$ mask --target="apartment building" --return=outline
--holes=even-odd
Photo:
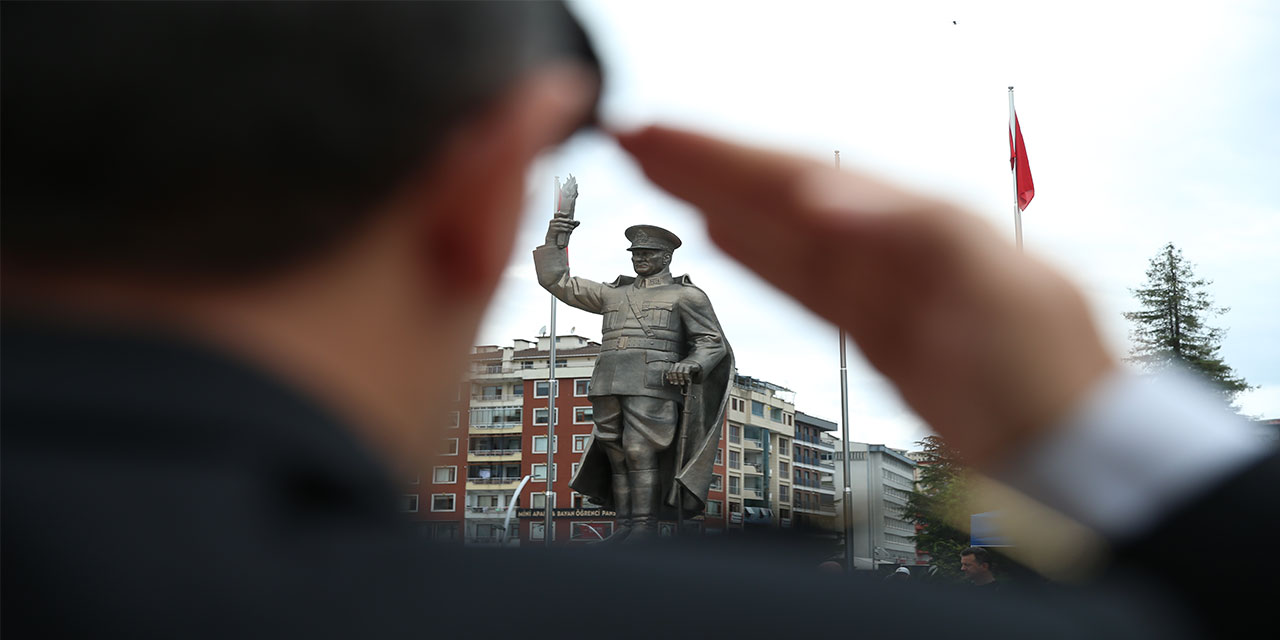
[[[727,528],[734,529],[749,527],[790,527],[793,523],[793,442],[795,435],[794,392],[778,385],[754,378],[735,374],[731,388],[722,447],[725,465]]]
[[[794,524],[806,528],[833,531],[837,528],[835,505],[837,486],[835,482],[835,449],[838,441],[830,435],[838,429],[836,423],[797,411],[794,418],[796,427],[792,450],[793,482],[792,508]]]
[[[909,521],[906,512],[907,499],[914,488],[916,463],[901,452],[882,445],[850,442],[850,472],[852,503],[853,544],[855,560],[860,563],[859,568],[873,568],[885,565],[903,564],[908,565],[928,563],[917,557],[914,540],[915,525]],[[835,461],[834,478],[836,486],[843,487],[842,453],[838,448],[832,457]],[[843,531],[843,496],[837,494],[835,504],[837,528]]]
[[[555,386],[549,378],[550,337],[514,341],[511,347],[479,346],[473,350],[470,378],[457,388],[454,410],[445,418],[447,434],[439,450],[404,487],[402,507],[420,526],[424,536],[436,540],[458,540],[470,545],[546,544],[545,508],[552,508],[552,543],[586,543],[609,536],[616,524],[614,514],[571,490],[568,485],[591,438],[592,407],[587,395],[599,344],[577,335],[561,336],[557,340]],[[775,384],[735,374],[705,512],[686,525],[686,530],[708,534],[732,533],[753,527],[787,527],[793,525],[793,479],[802,477],[793,462],[795,428],[794,393]],[[813,467],[823,454],[805,442],[805,463]],[[555,417],[548,416],[550,394],[555,393]],[[660,533],[669,534],[675,523],[660,523]],[[810,504],[811,487],[804,486],[804,504]],[[548,421],[554,419],[554,434],[549,434]],[[551,477],[552,493],[547,495],[547,477]]]

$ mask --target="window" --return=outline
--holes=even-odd
[[[432,500],[431,511],[436,512],[451,512],[455,510],[456,494],[432,494]]]
[[[534,411],[533,424],[543,426],[547,425],[548,408],[535,408]],[[555,424],[558,425],[558,415],[560,412],[560,408],[556,407],[556,415]]]
[[[788,426],[793,426],[793,416],[790,414],[786,414],[785,417],[784,423]]]
[[[741,444],[741,428],[737,425],[731,425],[729,427],[729,442],[732,444]]]
[[[451,428],[458,428],[460,424],[460,411],[451,411],[449,417],[448,426]]]
[[[591,541],[598,540],[602,540],[609,537],[613,532],[613,522],[571,522],[570,527],[570,540]]]
[[[543,454],[547,453],[547,436],[533,436],[532,443],[532,453],[539,454]],[[554,452],[558,454],[558,436],[555,436],[553,443]]]
[[[741,482],[739,476],[729,475],[729,493],[732,495],[737,495],[741,493],[740,488]]]
[[[534,383],[534,398],[547,398],[550,381],[546,380],[536,380]],[[558,381],[556,381],[555,390],[556,388],[556,395],[558,398]]]
[[[547,497],[545,492],[534,492],[530,494],[530,500],[531,508],[536,509],[545,509],[546,507]],[[556,494],[551,494],[551,506],[554,510],[556,502]]]
[[[709,500],[706,504],[705,512],[707,516],[720,516],[723,512],[723,504],[721,501],[713,500]]]
[[[545,540],[545,522],[539,521],[533,521],[530,523],[529,534],[529,540]],[[555,539],[554,529],[553,527],[552,535],[552,539]]]
[[[780,518],[785,519],[790,519],[791,515],[790,509],[779,509],[779,514]]]
[[[523,397],[524,393],[524,387],[523,383],[519,383],[512,386],[512,395],[516,397]]]
[[[761,402],[752,400],[752,407],[751,411],[752,415],[763,417],[765,414],[765,405]]]
[[[453,455],[457,455],[459,451],[459,438],[447,438],[445,441],[445,447],[442,455],[450,456]]]
[[[402,494],[400,504],[400,511],[407,513],[413,513],[418,511],[419,505],[419,496],[416,494]]]
[[[709,489],[719,491],[723,490],[723,477],[719,474],[713,474]]]
[[[502,406],[500,407],[479,407],[470,409],[470,425],[479,428],[501,428],[518,426],[522,419],[522,406]]]
[[[435,466],[433,472],[433,484],[451,484],[457,481],[457,466]]]
[[[573,452],[581,453],[585,451],[589,444],[591,436],[589,435],[573,435]]]
[[[593,407],[589,406],[585,407],[574,407],[574,416],[573,420],[574,424],[593,424]]]
[[[719,465],[723,465],[723,449],[718,447],[715,459],[714,464]]]
[[[574,381],[574,397],[585,397],[589,395],[590,379],[578,379]]]
[[[778,454],[782,456],[789,456],[789,440],[783,436],[778,439]]]
[[[459,531],[458,523],[454,522],[445,522],[441,523],[435,523],[431,533],[431,539],[438,541],[446,541],[457,540]]]
[[[775,422],[783,422],[783,411],[781,408],[771,407],[770,410],[770,419]]]
[[[729,468],[734,469],[740,469],[741,467],[740,453],[736,451],[731,450],[729,453]]]
[[[500,497],[497,495],[477,495],[472,497],[473,503],[471,506],[483,509],[486,508],[496,508],[500,507]]]
[[[786,484],[779,484],[779,502],[789,503],[791,500],[790,498],[791,494],[790,490],[790,486]]]
[[[779,477],[788,477],[790,472],[790,468],[788,463],[783,461],[779,461],[778,466]]]
[[[532,480],[546,482],[546,463],[541,463],[539,464],[533,464],[531,470]],[[552,482],[557,480],[556,476],[558,464],[552,464]]]
[[[576,462],[572,463],[571,472],[571,478],[577,475],[578,470],[581,463]]]
[[[503,387],[499,385],[486,385],[481,387],[481,391],[480,393],[481,399],[500,399],[503,394]]]
[[[741,512],[741,502],[731,501],[729,504],[729,513],[737,513]]]

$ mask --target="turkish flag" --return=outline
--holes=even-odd
[[[1011,168],[1016,171],[1016,191],[1019,209],[1024,210],[1033,198],[1035,191],[1025,146],[1015,111],[1014,120],[1014,130],[1010,135]]]

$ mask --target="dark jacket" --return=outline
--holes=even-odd
[[[0,446],[3,494],[0,535],[0,634],[5,638],[113,637],[132,638],[439,638],[521,634],[574,636],[604,632],[619,638],[788,636],[800,625],[813,636],[925,637],[1176,638],[1194,629],[1208,636],[1265,626],[1268,611],[1245,604],[1271,587],[1264,572],[1244,573],[1225,583],[1213,558],[1187,564],[1185,555],[1226,523],[1241,548],[1263,548],[1274,539],[1275,509],[1267,500],[1280,465],[1274,456],[1217,487],[1121,557],[1112,576],[1082,589],[1058,588],[970,597],[968,590],[884,590],[879,583],[818,573],[817,566],[831,552],[825,538],[816,549],[793,540],[716,537],[645,549],[487,550],[431,546],[416,537],[394,508],[395,488],[384,468],[342,423],[306,395],[251,366],[176,336],[42,326],[6,319],[0,343]]]

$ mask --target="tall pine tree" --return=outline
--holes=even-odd
[[[1214,307],[1206,288],[1212,282],[1195,277],[1191,265],[1176,246],[1169,242],[1149,263],[1146,286],[1131,290],[1142,309],[1122,314],[1133,324],[1131,331],[1131,349],[1126,361],[1136,364],[1146,372],[1157,373],[1177,363],[1200,374],[1220,389],[1227,404],[1232,405],[1238,393],[1250,386],[1224,362],[1219,353],[1225,330],[1207,325],[1208,318],[1225,313],[1229,308]]]
[[[960,453],[949,446],[940,436],[931,435],[918,442],[924,455],[920,461],[920,478],[915,491],[909,496],[906,508],[908,519],[919,526],[915,539],[916,549],[930,555],[941,577],[958,581],[961,577],[958,567],[960,551],[969,546],[969,535],[955,524],[968,521],[967,500],[967,471]]]

